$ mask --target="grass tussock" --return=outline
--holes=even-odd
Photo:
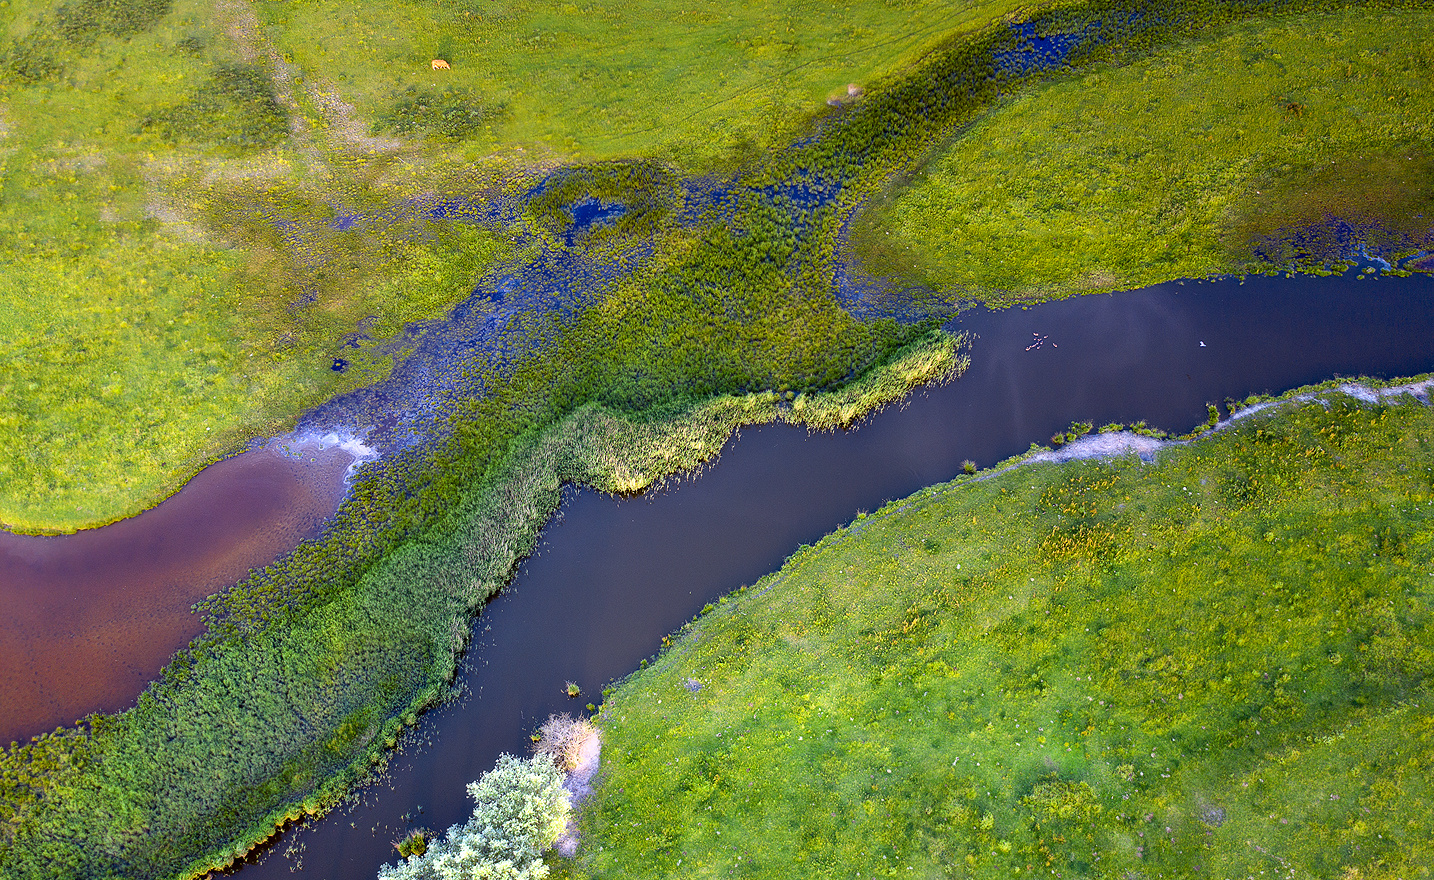
[[[604,740],[602,781],[580,821],[584,846],[566,876],[680,879],[736,870],[750,877],[963,876],[1243,876],[1267,869],[1271,859],[1310,877],[1417,876],[1430,861],[1434,716],[1426,707],[1434,662],[1429,537],[1434,526],[1434,414],[1413,400],[1367,406],[1338,394],[1250,418],[1146,464],[1130,459],[1021,466],[995,478],[931,487],[800,550],[779,571],[721,601],[660,657],[609,692],[598,721]]]

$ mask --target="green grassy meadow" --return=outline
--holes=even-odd
[[[1373,249],[1395,257],[1428,247],[1434,208],[1434,144],[1424,120],[1434,99],[1429,77],[1434,64],[1434,15],[1356,8],[1239,22],[1121,66],[1093,65],[1015,93],[953,138],[913,179],[891,193],[858,224],[857,245],[876,264],[950,295],[995,301],[1038,300],[1074,292],[1126,289],[1175,278],[1258,271],[1287,266],[1322,267],[1329,261],[1323,224],[1335,217],[1363,229]],[[1287,240],[1296,232],[1314,236],[1303,245]]]
[[[863,2],[832,4],[642,0],[638,2],[461,2],[440,6],[411,2],[311,0],[303,3],[262,0],[256,6],[265,33],[312,87],[329,91],[352,104],[379,134],[400,128],[404,106],[415,96],[472,107],[472,122],[457,133],[417,124],[414,129],[429,137],[457,141],[455,151],[525,151],[540,158],[585,161],[618,158],[657,158],[689,171],[706,172],[757,159],[802,134],[813,117],[825,111],[827,97],[845,95],[848,83],[871,84],[901,73],[951,35],[976,31],[1021,7],[1010,0]],[[450,61],[450,71],[430,69],[434,58]]]
[[[793,555],[781,570],[723,599],[664,645],[660,658],[607,693],[599,721],[604,737],[602,782],[582,817],[583,848],[557,877],[1234,877],[1276,873],[1331,878],[1428,876],[1434,857],[1430,675],[1433,669],[1434,414],[1414,401],[1368,406],[1331,392],[1327,403],[1291,403],[1161,454],[1153,465],[1131,458],[1031,465],[929,488],[866,516]]]
[[[651,28],[636,28],[599,9],[307,4],[6,0],[0,36],[0,279],[16,295],[0,298],[0,523],[52,531],[103,522],[153,503],[209,459],[290,422],[303,407],[383,376],[391,364],[372,343],[353,351],[347,373],[329,369],[336,344],[363,326],[376,343],[415,320],[440,316],[487,273],[529,271],[535,249],[614,270],[559,310],[522,314],[503,329],[503,357],[479,351],[451,364],[483,392],[445,402],[448,423],[431,444],[364,468],[324,534],[202,604],[208,631],[177,656],[130,711],[87,719],[0,753],[0,877],[194,877],[228,865],[293,818],[328,811],[382,764],[406,726],[447,693],[472,617],[532,548],[566,481],[629,492],[712,458],[734,426],[777,419],[835,428],[960,365],[959,341],[926,324],[855,320],[831,289],[851,209],[1020,84],[996,71],[990,55],[1013,39],[1005,25],[978,26],[1003,10],[864,3],[839,12],[794,7],[791,36],[767,8],[731,6],[732,23],[683,18],[653,4]],[[1131,57],[1177,37],[1249,14],[1242,6],[1200,1],[1173,6],[1162,29],[1128,33],[1129,9],[1109,2],[1057,10],[1050,26],[1089,15]],[[596,80],[630,69],[638,82],[611,102],[636,128],[604,120],[582,86],[531,88],[585,34],[611,41]],[[513,198],[570,160],[519,216],[487,226],[425,215],[415,204]],[[744,168],[726,202],[682,221],[684,174]],[[569,206],[585,195],[624,202],[629,214],[568,244],[562,234]],[[869,91],[800,141],[832,88],[864,82]],[[812,208],[788,192],[797,180],[841,194]],[[886,805],[873,795],[852,818],[886,822]],[[1289,482],[1345,473],[1332,465],[1326,471],[1270,470]],[[862,611],[883,628],[893,612],[874,597]],[[674,108],[710,97],[724,100],[688,119]],[[929,565],[965,552],[937,537]],[[383,212],[388,223],[346,225],[339,218]],[[1104,541],[1097,516],[1071,540]],[[995,482],[971,490],[998,510]],[[1108,540],[1117,556],[1148,545]],[[449,56],[452,71],[427,68],[431,56]]]
[[[286,88],[223,33],[224,7],[199,2],[63,5],[10,0],[0,23],[0,364],[0,525],[24,531],[61,531],[108,522],[150,506],[172,492],[202,466],[252,438],[281,431],[302,409],[385,374],[389,360],[358,351],[345,375],[329,369],[341,340],[365,321],[375,341],[391,336],[411,321],[437,317],[466,295],[485,268],[508,252],[505,238],[486,230],[413,218],[379,230],[337,230],[331,222],[338,214],[389,206],[395,196],[373,180],[373,171],[290,131],[302,114]]]
[[[415,216],[374,228],[336,229],[340,216],[385,211],[416,197],[455,200],[512,193],[561,162],[654,158],[686,173],[728,171],[787,143],[826,111],[827,95],[896,75],[953,34],[974,31],[1014,9],[1014,4],[856,3],[830,12],[752,4],[691,9],[660,0],[643,6],[550,4],[429,6],[408,2],[215,3],[204,0],[124,0],[60,4],[50,0],[6,0],[0,32],[0,359],[0,526],[21,532],[71,531],[132,515],[169,495],[202,466],[290,423],[303,409],[386,375],[392,360],[369,346],[343,354],[353,368],[341,374],[329,369],[341,341],[361,328],[372,344],[390,338],[410,322],[442,317],[492,267],[513,255],[512,231]],[[431,57],[449,57],[452,70],[430,70]]]
[[[376,346],[412,322],[441,317],[487,273],[524,262],[514,241],[552,233],[523,219],[507,226],[431,217],[405,204],[513,197],[557,167],[647,162],[671,179],[797,162],[851,177],[843,212],[924,160],[930,148],[999,100],[1005,103],[952,149],[992,148],[958,195],[903,196],[856,230],[874,269],[905,272],[964,295],[1047,297],[1248,265],[1219,244],[1303,224],[1333,203],[1356,206],[1400,235],[1421,233],[1429,156],[1416,121],[1425,105],[1423,13],[1345,12],[1241,26],[1204,49],[1184,47],[1129,67],[1092,68],[1049,87],[1060,100],[1000,99],[1009,81],[981,61],[1012,17],[1045,16],[1043,29],[1099,18],[1108,45],[1074,61],[1128,61],[1160,43],[1249,15],[1233,4],[1187,3],[1147,35],[1127,33],[1125,6],[862,1],[826,9],[799,5],[561,4],[209,2],[205,0],[7,0],[0,36],[0,332],[0,525],[20,532],[71,531],[132,515],[168,495],[205,464],[286,427],[307,407],[385,376],[393,358]],[[1051,144],[1026,145],[1001,129],[1075,132],[1087,124],[1059,116],[1076,90],[1110,104],[1112,144],[1087,129],[1083,156],[1106,155],[1099,186],[1077,160],[1050,185]],[[1151,124],[1148,100],[1120,102],[1155,88],[1172,107],[1155,141],[1201,134],[1171,156],[1129,138]],[[1191,108],[1203,80],[1208,97],[1247,132],[1237,136]],[[987,175],[1043,191],[994,202],[981,186]],[[810,150],[786,147],[833,118],[848,121]],[[649,229],[673,259],[688,247],[689,232]],[[342,374],[330,369],[340,345],[358,331],[366,337]],[[838,112],[826,105],[851,82],[867,92]],[[392,222],[343,228],[341,217],[383,214]],[[1235,231],[1206,241],[1200,224],[1220,221]],[[1237,168],[1212,167],[1210,156],[1244,156]],[[1403,165],[1391,158],[1390,144],[1410,147]],[[852,373],[850,363],[807,371]],[[1179,167],[1194,184],[1173,187]]]

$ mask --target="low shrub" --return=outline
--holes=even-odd
[[[563,713],[550,716],[540,728],[538,738],[533,748],[535,756],[547,757],[560,769],[570,772],[575,769],[580,759],[580,751],[584,741],[595,732],[595,728],[588,719]]]
[[[403,135],[424,135],[445,140],[461,140],[479,133],[503,113],[503,106],[486,103],[468,89],[454,88],[438,90],[421,89],[411,86],[392,95],[390,106],[378,118],[374,126],[376,131],[389,131]]]

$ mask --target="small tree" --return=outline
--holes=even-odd
[[[551,715],[539,730],[539,738],[534,746],[535,756],[546,756],[561,770],[570,772],[577,768],[583,742],[596,731],[590,720],[583,718],[574,718],[567,713]]]
[[[565,830],[570,806],[562,774],[548,757],[537,755],[527,761],[505,754],[500,756],[495,768],[467,787],[475,803],[473,814],[466,823],[450,827],[444,840],[430,842],[426,853],[379,869],[378,880],[544,880],[549,872],[541,856]]]

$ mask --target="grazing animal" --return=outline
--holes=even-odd
[[[853,83],[847,85],[847,96],[850,98],[858,98],[864,93],[864,89],[860,85]]]
[[[433,59],[431,62],[431,68],[434,70],[450,70],[451,67],[448,61],[441,59]]]

